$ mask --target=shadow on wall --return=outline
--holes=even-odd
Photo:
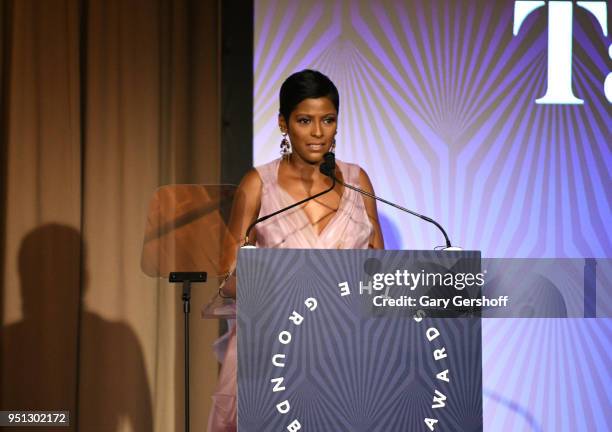
[[[20,246],[19,261],[23,320],[2,328],[1,384],[0,407],[4,410],[71,410],[71,430],[102,431],[116,431],[124,421],[130,422],[134,431],[152,431],[152,410],[151,395],[145,371],[142,349],[134,331],[125,323],[107,320],[83,308],[79,313],[87,286],[87,259],[82,260],[84,268],[80,270],[82,241],[80,232],[66,225],[47,224],[36,228],[25,236]],[[79,427],[74,427],[78,416]],[[83,291],[79,290],[83,279]]]

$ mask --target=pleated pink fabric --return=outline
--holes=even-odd
[[[304,211],[299,207],[286,211],[256,226],[258,247],[274,248],[319,249],[363,249],[368,248],[370,237],[373,231],[373,227],[367,215],[362,196],[356,192],[344,187],[338,210],[318,236]],[[224,338],[229,337],[228,345],[213,400],[213,406],[209,417],[208,432],[229,432],[237,430],[237,355],[236,330],[235,325]],[[259,216],[264,216],[294,203],[295,199],[278,184],[278,172],[280,158],[269,163],[256,168],[263,184],[262,189],[261,206]],[[353,164],[337,161],[337,167],[342,173],[345,183],[359,187],[360,166]]]

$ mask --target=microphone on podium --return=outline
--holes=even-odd
[[[249,236],[251,231],[257,224],[297,206],[301,205],[311,200],[321,196],[333,190],[336,184],[337,180],[334,175],[335,171],[335,159],[332,160],[330,165],[329,158],[325,157],[331,153],[325,153],[324,160],[319,167],[322,173],[328,172],[331,174],[325,174],[332,179],[332,185],[328,188],[314,195],[269,214],[261,217],[252,222],[247,229],[245,236],[245,241],[242,247],[245,248],[254,248],[257,246],[249,244]]]
[[[443,250],[450,251],[461,251],[461,248],[452,246],[451,242],[444,228],[436,221],[428,216],[422,215],[413,211],[391,202],[359,188],[345,183],[341,180],[335,177],[335,155],[331,152],[327,152],[324,156],[324,162],[320,165],[320,170],[323,174],[332,178],[332,182],[337,182],[346,187],[364,195],[379,201],[410,214],[435,225],[442,233],[445,239],[446,245]]]

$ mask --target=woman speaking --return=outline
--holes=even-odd
[[[226,244],[221,265],[230,274],[235,267],[238,247],[242,244],[249,225],[258,218],[272,213],[330,188],[333,180],[319,171],[325,152],[335,151],[339,108],[339,96],[337,88],[327,76],[315,70],[304,70],[290,75],[281,86],[278,122],[281,135],[280,150],[281,157],[247,172],[239,186],[228,226],[233,240]],[[272,217],[256,225],[251,240],[259,247],[269,248],[320,249],[346,249],[385,248],[378,219],[375,201],[337,183],[331,191]],[[235,325],[230,331],[228,344],[213,401],[208,428],[209,432],[235,431],[237,427],[236,414],[237,362]],[[354,164],[337,161],[335,176],[343,182],[373,193],[371,182],[363,169]],[[227,283],[223,289],[225,296],[236,297],[235,284]]]

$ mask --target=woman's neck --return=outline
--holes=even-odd
[[[310,163],[298,157],[291,154],[287,161],[288,166],[302,178],[304,179],[308,178],[313,180],[320,177],[326,177],[320,172],[319,167],[320,163]]]

